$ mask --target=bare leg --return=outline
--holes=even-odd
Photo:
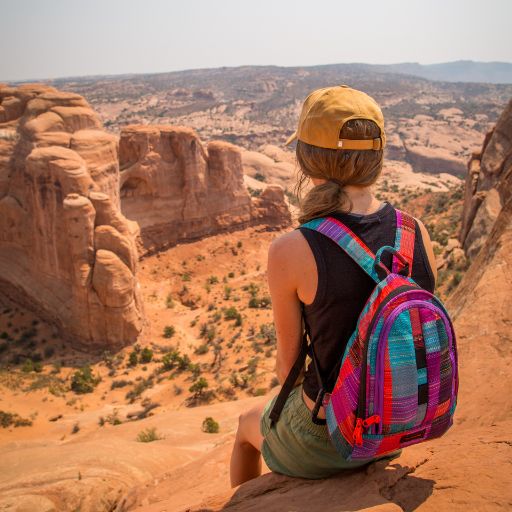
[[[231,486],[234,487],[258,476],[261,474],[261,449],[263,438],[260,432],[260,419],[266,402],[263,402],[240,414],[238,428],[235,439],[230,464],[230,470]]]

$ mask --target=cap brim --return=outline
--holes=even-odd
[[[297,132],[294,132],[287,140],[285,143],[285,146],[287,146],[297,138]]]

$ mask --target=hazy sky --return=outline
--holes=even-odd
[[[290,66],[350,62],[381,63],[418,62],[425,64],[463,59],[512,62],[512,0],[326,0],[143,0],[0,0],[0,81],[84,75],[171,71],[185,69],[253,64]]]

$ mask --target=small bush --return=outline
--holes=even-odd
[[[75,372],[72,377],[71,384],[71,390],[78,394],[91,393],[100,381],[100,377],[95,377],[90,367],[91,366],[86,365],[80,369]]]
[[[232,306],[224,311],[224,318],[227,320],[231,320],[236,319],[239,315],[239,313],[236,307]]]
[[[206,354],[209,350],[209,346],[205,343],[196,348],[194,351],[195,354],[200,355]]]
[[[256,357],[252,357],[248,362],[248,370],[250,374],[255,374],[255,372],[256,372],[259,359],[257,356]]]
[[[26,419],[21,417],[16,413],[5,412],[0,410],[0,426],[3,428],[7,428],[11,426],[17,427],[26,426],[32,426],[32,422],[30,419]]]
[[[174,326],[165,326],[164,328],[163,337],[166,338],[170,338],[174,336],[175,334],[175,330]]]
[[[201,325],[200,332],[200,337],[202,338],[206,338],[207,342],[212,342],[215,337],[216,333],[216,330],[215,325],[211,325],[204,323]]]
[[[172,297],[171,294],[168,294],[166,300],[166,307],[169,309],[174,307],[174,302]]]
[[[146,347],[141,351],[140,356],[140,362],[144,364],[148,363],[152,360],[153,356],[153,351],[147,347]]]
[[[199,397],[208,386],[208,383],[204,377],[200,377],[196,382],[190,386],[189,391],[193,393],[194,393],[194,398],[195,398]]]
[[[22,371],[26,373],[29,373],[33,371],[38,373],[42,371],[42,364],[38,361],[33,361],[32,359],[28,358],[29,359],[25,359],[25,361],[22,367]]]
[[[208,433],[218,433],[219,431],[219,425],[217,421],[216,421],[211,417],[207,417],[203,420],[202,427],[202,431]]]
[[[163,356],[162,361],[162,366],[160,371],[164,372],[169,371],[175,369],[182,371],[189,369],[191,364],[190,359],[187,355],[181,355],[178,350],[174,349]]]
[[[128,364],[130,367],[133,367],[137,365],[138,363],[138,354],[136,351],[132,351],[129,355],[129,359]]]
[[[163,439],[163,436],[160,436],[157,432],[155,427],[150,427],[138,433],[136,440],[139,442],[147,443]]]
[[[114,380],[111,385],[111,390],[124,387],[128,385],[132,384],[132,381],[126,380]]]
[[[251,297],[249,301],[249,307],[255,309],[266,309],[270,307],[271,303],[270,296],[269,298],[266,294],[264,297]]]

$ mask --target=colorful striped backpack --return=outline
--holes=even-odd
[[[337,379],[331,393],[325,389],[313,348],[313,342],[306,322],[300,354],[285,382],[270,414],[271,426],[278,420],[281,410],[302,369],[307,352],[311,357],[321,386],[311,418],[316,423],[326,423],[332,443],[345,459],[354,461],[371,460],[404,447],[443,435],[452,425],[458,390],[457,352],[453,326],[447,311],[439,298],[421,287],[410,277],[412,268],[415,232],[415,220],[409,215],[395,208],[397,225],[395,247],[383,246],[374,254],[359,237],[338,219],[331,217],[317,218],[301,225],[319,232],[330,238],[361,266],[376,284],[359,317],[356,328],[348,343],[340,365]],[[380,261],[385,250],[393,253],[391,271]],[[316,417],[321,404],[326,410],[326,421]]]

